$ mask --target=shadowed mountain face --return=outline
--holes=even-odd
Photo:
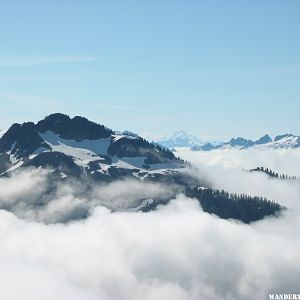
[[[0,141],[0,152],[9,152],[15,156],[15,158],[20,159],[28,156],[36,150],[36,149],[44,147],[46,149],[51,149],[43,140],[38,133],[36,129],[36,124],[29,122],[28,123],[18,124],[13,124],[9,130],[4,134]]]
[[[44,132],[50,131],[58,134],[61,138],[74,140],[79,141],[87,139],[90,140],[94,140],[108,137],[112,134],[112,130],[108,129],[103,126],[90,121],[85,118],[77,116],[71,119],[68,115],[57,113],[51,115],[40,121],[36,125],[36,130],[41,133],[46,133]]]
[[[256,145],[265,144],[272,142],[272,138],[268,135],[267,134],[258,139],[255,143]]]
[[[205,182],[194,177],[188,172],[189,165],[165,148],[149,142],[135,134],[128,132],[119,133],[81,117],[71,118],[65,114],[55,113],[36,123],[29,122],[21,124],[13,124],[0,139],[0,177],[9,178],[23,170],[39,169],[44,171],[47,175],[48,181],[47,188],[37,201],[38,205],[30,203],[30,209],[37,207],[39,209],[51,201],[51,194],[55,200],[57,187],[71,182],[76,182],[78,196],[87,197],[93,187],[115,182],[121,180],[129,180],[141,183],[161,184],[168,187],[169,192],[158,197],[146,195],[141,196],[135,203],[139,210],[147,211],[167,202],[180,192],[197,199],[204,205],[207,212],[216,214],[224,218],[235,218],[248,223],[260,219],[266,215],[276,214],[281,208],[277,203],[269,209],[269,202],[264,204],[264,200],[247,198],[251,203],[252,213],[247,213],[247,219],[243,219],[249,206],[244,206],[242,201],[236,209],[235,202],[237,198],[231,199],[228,194],[205,193],[205,203],[202,193],[198,192],[198,187],[210,188]],[[76,214],[71,214],[62,220],[67,221],[88,215],[90,205],[86,205],[80,210],[76,209]],[[4,207],[0,198],[0,208],[6,208],[14,212],[14,206],[7,206],[7,198]],[[241,138],[231,141],[239,145],[250,142]],[[228,204],[225,215],[224,209],[219,206],[221,202],[223,208]],[[23,203],[18,203],[18,207],[23,207]],[[94,203],[93,196],[89,203]],[[234,206],[235,212],[230,213]],[[261,208],[268,207],[265,211]]]

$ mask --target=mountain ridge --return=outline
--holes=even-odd
[[[102,169],[104,174],[108,165],[114,166],[119,164],[120,170],[122,164],[125,168],[137,169],[145,171],[153,169],[169,169],[180,168],[184,166],[183,161],[178,158],[170,151],[157,145],[151,144],[141,137],[126,133],[118,133],[102,125],[97,124],[82,117],[77,116],[73,118],[63,114],[57,113],[46,117],[37,123],[27,122],[20,124],[15,123],[5,132],[0,140],[0,153],[4,153],[10,157],[6,164],[11,164],[11,167],[33,165],[37,166],[39,161],[44,168],[43,159],[35,158],[42,155],[44,158],[46,152],[49,160],[53,152],[54,156],[62,159],[63,155],[73,157],[76,165],[82,169],[82,172],[87,172],[91,175]],[[138,157],[142,158],[138,161],[136,158]],[[3,171],[4,167],[2,164],[1,168]],[[59,156],[56,152],[62,153]],[[10,167],[6,171],[10,172]],[[94,168],[97,163],[98,167]],[[93,168],[90,167],[92,163]]]
[[[222,149],[237,149],[241,150],[253,148],[258,149],[289,149],[300,148],[300,137],[292,134],[284,134],[275,136],[273,139],[267,134],[255,140],[247,139],[241,137],[233,138],[227,142],[223,142],[217,145],[211,145],[210,143],[200,146],[191,147],[192,150],[197,151],[208,151]]]
[[[177,147],[187,147],[193,150],[198,151],[208,151],[220,149],[247,149],[251,148],[266,149],[279,149],[300,148],[300,136],[289,133],[282,134],[276,135],[273,139],[268,133],[255,140],[242,137],[231,138],[229,141],[225,142],[210,141],[185,132],[186,131],[180,130],[182,131],[177,131],[170,135],[160,139],[156,140],[155,142],[175,152]]]
[[[153,184],[157,187],[164,186],[169,188],[170,192],[163,194],[155,193],[149,200],[149,195],[145,192],[140,194],[139,199],[135,200],[136,209],[143,211],[153,210],[160,205],[164,205],[178,194],[182,193],[199,201],[205,211],[215,214],[223,218],[234,218],[246,223],[258,220],[268,215],[276,215],[283,208],[277,203],[257,197],[247,198],[230,195],[213,189],[205,180],[194,176],[189,170],[189,163],[175,156],[173,152],[158,144],[149,142],[141,137],[128,131],[118,132],[79,116],[71,118],[63,114],[57,113],[48,116],[36,123],[28,122],[21,124],[15,123],[6,131],[0,139],[0,178],[10,178],[17,175],[21,172],[33,169],[37,171],[42,170],[47,179],[47,188],[26,208],[33,214],[40,215],[40,210],[48,207],[52,201],[56,201],[58,190],[63,186],[79,186],[77,198],[87,194],[90,200],[82,206],[70,203],[71,207],[67,208],[68,213],[58,220],[65,222],[86,217],[92,207],[98,203],[90,191],[115,182],[138,182],[144,184]],[[19,208],[25,206],[22,196],[15,206],[13,203],[8,206],[9,200],[0,198],[0,208],[20,213]],[[131,207],[124,206],[128,209],[134,209]],[[209,192],[200,192],[205,189]]]

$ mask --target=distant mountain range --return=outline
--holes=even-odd
[[[148,141],[137,135],[128,131],[124,132],[118,132],[79,116],[72,118],[62,113],[56,113],[48,116],[36,123],[28,122],[21,124],[15,123],[0,137],[0,178],[8,178],[23,170],[39,169],[47,174],[48,182],[47,190],[29,205],[30,209],[39,211],[50,202],[57,197],[56,191],[61,185],[77,182],[79,197],[83,196],[88,197],[89,193],[94,186],[102,187],[110,183],[127,180],[139,182],[164,184],[170,188],[172,192],[161,195],[153,196],[142,194],[133,207],[126,208],[146,211],[155,209],[159,205],[165,204],[177,194],[182,193],[198,199],[204,210],[224,218],[235,218],[247,223],[261,219],[267,215],[274,215],[283,208],[274,202],[256,197],[248,197],[245,202],[245,196],[233,195],[215,190],[203,179],[195,178],[188,170],[189,164],[177,157],[165,147]],[[73,212],[64,217],[63,221],[67,221],[87,217],[91,205],[95,205],[95,198],[91,195],[91,200],[87,205],[79,207]],[[29,201],[21,197],[18,203],[10,202],[9,199],[0,199],[0,208],[14,212]],[[183,135],[178,134],[177,145],[184,141],[188,142]],[[199,140],[193,140],[190,147]],[[123,208],[126,207],[126,198]]]
[[[182,130],[178,131],[177,131],[158,140],[156,142],[165,147],[170,148],[168,149],[179,147],[199,147],[204,145],[208,143],[209,142],[213,145],[217,145],[218,143],[219,142],[212,141],[208,141],[208,140],[204,138],[200,138],[190,133],[188,133]]]
[[[300,137],[292,134],[285,134],[277,136],[273,139],[267,134],[256,140],[246,139],[241,137],[233,138],[227,142],[219,143],[217,146],[210,143],[203,144],[205,145],[190,147],[196,151],[207,151],[221,149],[242,149],[240,150],[252,148],[261,149],[285,149],[300,148]]]
[[[189,147],[193,150],[198,151],[207,151],[219,149],[246,149],[250,148],[267,149],[281,149],[296,148],[300,147],[300,137],[292,134],[283,134],[272,138],[267,134],[263,136],[256,140],[247,139],[242,137],[233,138],[226,142],[208,141],[204,139],[182,131],[178,131],[173,134],[159,140],[156,142],[161,145],[170,149],[178,147]]]

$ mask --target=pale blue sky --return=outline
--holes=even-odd
[[[177,0],[129,1],[125,0],[89,1],[17,1],[0,1],[0,103],[1,107],[0,128],[7,127],[13,122],[31,120],[35,121],[50,113],[58,111],[73,115],[82,115],[117,130],[128,129],[139,133],[164,134],[180,129],[186,130],[198,135],[206,135],[224,138],[240,135],[248,137],[257,137],[267,132],[271,134],[290,132],[300,134],[299,120],[300,96],[300,1],[279,0],[225,1]]]

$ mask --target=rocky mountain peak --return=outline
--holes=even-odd
[[[84,117],[76,116],[73,119],[68,116],[60,113],[56,113],[48,116],[43,120],[39,121],[36,126],[38,131],[42,133],[49,131],[51,131],[57,134],[62,138],[68,139],[72,139],[77,141],[81,141],[86,139],[90,140],[94,140],[108,137],[112,134],[112,130],[109,129],[104,126],[90,121]]]

